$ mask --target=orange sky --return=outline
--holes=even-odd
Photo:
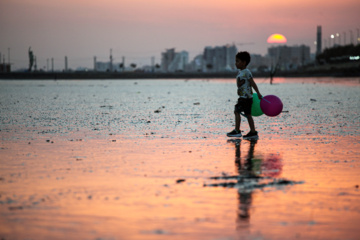
[[[122,55],[126,57],[127,64],[133,62],[139,65],[150,64],[150,60],[153,55],[159,64],[161,53],[164,49],[175,47],[177,51],[187,50],[190,54],[190,59],[202,52],[205,46],[215,46],[230,43],[255,43],[237,47],[252,52],[265,55],[269,46],[266,40],[272,33],[281,33],[288,39],[288,45],[305,44],[311,46],[311,51],[315,51],[314,43],[317,25],[323,25],[323,39],[333,34],[346,32],[347,43],[349,42],[351,29],[355,40],[359,28],[360,18],[359,14],[360,4],[359,0],[327,1],[293,0],[289,1],[279,0],[270,1],[266,0],[254,0],[250,1],[234,0],[217,1],[213,0],[188,0],[180,1],[158,0],[105,0],[101,1],[69,0],[54,1],[42,0],[0,0],[0,51],[7,61],[8,48],[10,48],[11,60],[14,64],[13,68],[27,67],[28,61],[27,51],[30,45],[38,59],[38,67],[45,67],[47,58],[55,58],[55,69],[62,69],[64,65],[64,56],[68,56],[70,68],[74,68],[80,65],[92,68],[94,55],[101,61],[107,61],[109,57],[109,51],[112,47],[114,59],[120,63]]]

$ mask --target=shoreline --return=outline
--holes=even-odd
[[[20,72],[0,73],[0,79],[3,80],[58,80],[85,79],[89,80],[92,79],[119,79],[123,80],[128,79],[195,79],[228,78],[234,78],[236,74],[235,72],[206,73],[200,72],[189,73],[185,72],[165,73],[130,72],[115,72],[111,73],[107,72],[96,72],[90,71],[88,72]],[[344,68],[329,67],[331,68],[319,69],[310,69],[302,71],[299,70],[295,71],[285,71],[279,72],[273,77],[290,77],[294,78],[301,77],[342,77],[347,78],[356,77],[360,77],[360,67]],[[254,72],[253,74],[255,78],[270,78],[269,73],[264,73]]]

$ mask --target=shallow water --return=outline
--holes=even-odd
[[[36,81],[0,81],[0,237],[6,239],[258,239],[356,239],[360,237],[358,226],[360,222],[359,131],[360,124],[359,103],[360,79],[279,79],[271,86],[266,79],[256,80],[263,95],[275,94],[282,99],[284,106],[283,113],[273,118],[264,115],[254,118],[260,138],[257,142],[230,140],[224,135],[234,127],[233,108],[236,101],[235,81],[222,79],[208,80]],[[243,118],[241,129],[246,133],[249,127]]]

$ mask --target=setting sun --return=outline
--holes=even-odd
[[[287,40],[284,35],[280,34],[272,34],[267,40],[268,43],[286,43],[287,41]]]

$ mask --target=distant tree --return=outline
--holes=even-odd
[[[129,65],[133,68],[136,68],[137,65],[134,63],[133,63]]]
[[[208,64],[207,63],[206,68],[209,70],[213,69],[213,65],[212,64]]]

